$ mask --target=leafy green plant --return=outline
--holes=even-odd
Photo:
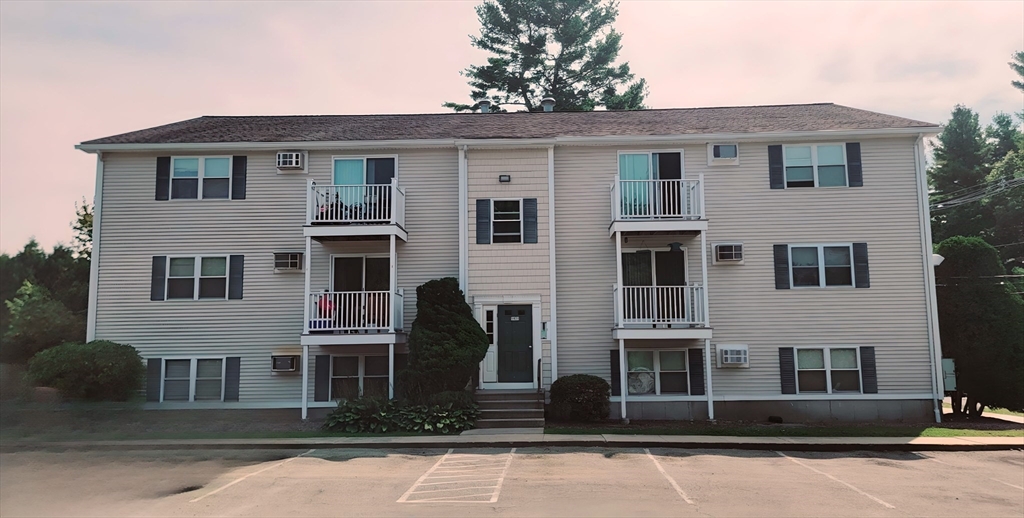
[[[64,398],[72,400],[103,401],[127,401],[141,389],[145,372],[142,360],[133,346],[106,341],[95,341],[84,344],[67,343],[37,353],[28,363],[28,376],[35,384],[56,388]]]
[[[409,405],[393,400],[365,398],[349,401],[341,401],[336,409],[327,417],[323,426],[324,430],[352,433],[416,432],[423,433],[457,433],[472,428],[479,414],[475,404],[463,407],[450,403],[443,405]]]
[[[593,375],[579,374],[558,378],[550,387],[550,414],[553,419],[567,421],[597,421],[607,419],[610,411],[610,386],[604,379]]]
[[[42,286],[25,281],[14,299],[5,302],[9,315],[9,327],[4,331],[0,348],[0,361],[7,363],[25,364],[31,357],[41,351],[67,342],[83,340],[85,333],[84,319],[73,313],[63,304],[52,297],[50,292]]]

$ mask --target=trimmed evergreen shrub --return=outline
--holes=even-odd
[[[93,401],[128,401],[142,388],[145,370],[142,360],[133,346],[106,341],[94,341],[85,344],[67,343],[41,351],[30,360],[28,366],[28,376],[37,385],[56,388],[65,399]]]
[[[597,376],[582,374],[578,374],[559,378],[550,386],[550,413],[553,420],[574,421],[600,421],[608,418],[610,409],[610,385],[604,379]]]
[[[435,405],[443,407],[450,405],[454,408],[463,409],[476,408],[477,406],[472,394],[464,389],[460,391],[446,391],[430,395],[427,400],[427,405]]]
[[[409,355],[407,368],[400,374],[406,397],[417,402],[427,402],[432,395],[444,392],[464,391],[486,354],[489,342],[486,334],[474,317],[471,309],[458,285],[458,279],[450,277],[429,281],[417,288],[417,316],[413,323],[408,343]]]
[[[398,431],[410,432],[457,433],[472,428],[479,414],[475,406],[464,408],[457,407],[450,403],[446,405],[407,405],[395,400],[368,398],[339,402],[338,407],[327,417],[323,426],[324,430],[354,433],[382,433]]]

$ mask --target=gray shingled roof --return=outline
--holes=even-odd
[[[342,115],[290,116],[206,116],[156,127],[83,142],[83,145],[113,144],[344,141],[445,139],[545,138],[563,137],[675,135],[906,128],[932,128],[934,124],[827,103],[816,104],[618,111],[484,114]]]

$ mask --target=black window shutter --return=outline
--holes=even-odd
[[[855,280],[855,288],[870,288],[869,268],[867,243],[853,243],[853,256]]]
[[[315,362],[314,393],[314,401],[329,401],[330,397],[330,365],[331,359],[330,355],[315,355]]]
[[[702,349],[692,348],[688,350],[688,354],[690,385],[690,395],[705,395],[705,368]]]
[[[157,157],[156,170],[156,181],[155,200],[169,200],[171,178],[170,175],[170,169],[171,157],[167,156],[165,157]]]
[[[478,199],[476,202],[476,230],[477,244],[490,244],[491,240],[491,199]]]
[[[224,401],[239,401],[240,367],[240,357],[226,357],[224,387]]]
[[[538,243],[538,229],[537,198],[527,198],[523,200],[524,243]]]
[[[244,255],[231,255],[229,261],[229,276],[228,299],[243,299],[244,258]]]
[[[796,394],[796,372],[794,360],[794,349],[790,347],[779,348],[780,375],[781,383],[781,390],[783,394]]]
[[[788,252],[788,245],[773,245],[774,259],[774,263],[775,285],[776,289],[790,289],[789,259]]]
[[[247,161],[247,156],[234,156],[232,162],[232,178],[231,199],[241,200],[246,198]]]
[[[846,150],[848,177],[848,183],[849,187],[863,187],[863,178],[861,154],[860,143],[846,143]]]
[[[616,396],[621,396],[621,380],[619,349],[611,349],[610,354],[611,389],[611,395]]]
[[[785,184],[783,154],[783,150],[781,145],[772,145],[768,147],[769,167],[770,189],[785,189]]]
[[[878,394],[877,381],[876,362],[875,357],[875,348],[868,346],[860,347],[861,370],[863,383],[862,392],[868,394]]]
[[[153,256],[152,261],[151,298],[152,301],[160,301],[165,300],[165,289],[167,256]]]
[[[147,365],[146,398],[146,402],[159,402],[160,398],[162,365],[162,358],[147,358]]]

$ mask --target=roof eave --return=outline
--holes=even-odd
[[[663,143],[689,143],[715,141],[733,141],[740,142],[786,140],[814,138],[846,138],[933,135],[942,131],[940,126],[831,130],[741,133],[713,133],[658,135],[569,136],[548,138],[446,139],[368,140],[350,141],[241,142],[191,143],[148,143],[78,144],[75,148],[88,153],[115,151],[121,152],[229,150],[270,150],[300,148],[309,150],[328,149],[386,148],[390,149],[413,148],[428,148],[468,146],[507,147],[531,147],[557,145],[617,145]]]

